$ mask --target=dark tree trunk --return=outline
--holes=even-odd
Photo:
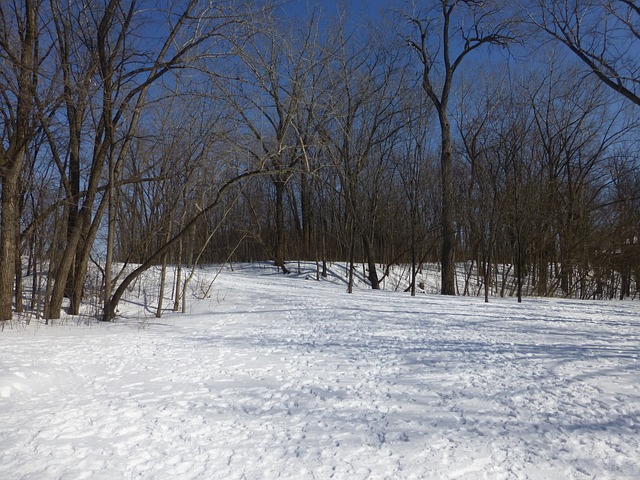
[[[441,294],[446,295],[456,295],[455,280],[455,240],[454,217],[454,184],[453,161],[451,141],[450,124],[445,111],[441,111],[439,114],[441,129],[441,173],[442,195],[442,238],[441,261],[442,268],[441,273]]]
[[[284,255],[285,245],[285,228],[284,205],[284,197],[286,182],[280,179],[276,179],[274,182],[276,193],[276,210],[275,214],[276,228],[276,242],[274,248],[275,265],[281,269],[284,274],[288,274],[289,271],[285,265]]]
[[[372,289],[380,289],[380,283],[376,267],[376,261],[374,249],[371,240],[365,235],[363,235],[362,238],[366,256],[367,258],[367,265],[368,271],[367,278],[369,279]]]
[[[355,224],[353,224],[350,230],[350,234],[348,262],[348,286],[347,291],[349,294],[353,293],[354,278],[355,246],[355,236],[356,238],[355,229]]]
[[[311,238],[312,234],[311,229],[312,216],[311,205],[311,200],[310,183],[306,173],[301,173],[301,205],[302,237],[304,254],[310,257],[311,245]]]
[[[22,272],[22,258],[18,249],[15,260],[16,261],[15,270],[15,307],[17,313],[23,313],[24,309],[23,302],[23,295]]]
[[[12,320],[14,290],[19,234],[19,208],[18,201],[19,195],[17,177],[15,173],[19,169],[15,168],[3,178],[1,200],[0,243],[0,321]],[[21,166],[22,160],[16,159],[16,164]]]
[[[3,130],[11,133],[8,139],[3,138],[3,142],[0,146],[0,179],[2,187],[0,203],[1,210],[0,215],[0,321],[10,320],[12,316],[12,308],[16,275],[16,264],[19,260],[20,211],[21,197],[19,182],[25,159],[27,147],[33,132],[32,117],[36,84],[37,52],[38,45],[37,36],[38,2],[28,0],[24,2],[24,18],[18,19],[23,29],[14,66],[17,73],[17,102],[13,124],[9,126],[4,125]],[[7,63],[3,68],[10,70],[12,66]],[[5,140],[9,141],[5,150]]]

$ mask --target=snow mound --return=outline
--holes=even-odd
[[[15,395],[31,395],[42,392],[47,392],[58,389],[63,388],[64,385],[74,381],[72,372],[64,369],[46,368],[31,366],[24,367],[16,367],[4,369],[0,369],[0,398],[9,398]]]

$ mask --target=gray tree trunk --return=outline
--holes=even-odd
[[[0,233],[0,322],[12,319],[16,259],[18,250],[19,228],[19,206],[18,202],[19,196],[17,177],[22,161],[18,155],[13,158],[14,168],[3,177],[2,187]]]
[[[442,195],[442,215],[441,224],[442,228],[441,271],[441,294],[448,295],[456,295],[455,282],[455,240],[454,217],[454,206],[455,202],[454,193],[454,180],[450,124],[446,113],[443,108],[439,113],[440,124],[441,128],[441,173]]]

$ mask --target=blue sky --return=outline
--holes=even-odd
[[[293,16],[305,16],[308,12],[313,10],[317,6],[320,11],[328,15],[333,15],[341,8],[346,5],[353,14],[357,17],[363,17],[374,18],[391,5],[399,3],[395,1],[385,0],[284,0],[284,4],[281,9]]]

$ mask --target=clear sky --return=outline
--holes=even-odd
[[[374,19],[382,12],[390,7],[399,3],[397,0],[283,0],[283,4],[281,8],[283,14],[288,14],[292,16],[305,16],[315,9],[323,14],[330,16],[334,15],[340,10],[346,7],[355,17],[359,17],[367,20]]]

